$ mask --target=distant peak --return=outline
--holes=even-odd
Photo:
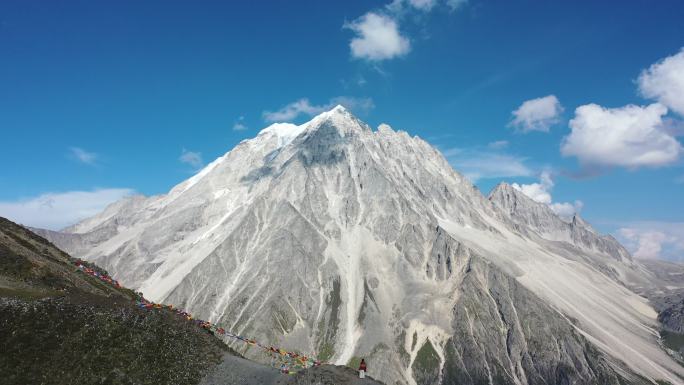
[[[517,191],[513,186],[506,182],[501,182],[499,183],[491,190],[489,195],[491,200],[492,195],[499,191],[511,191],[509,190]]]
[[[572,219],[572,224],[576,226],[588,227],[589,226],[587,222],[576,213],[574,213]]]
[[[383,132],[394,132],[392,128],[389,124],[383,123],[381,123],[378,127],[378,131]]]

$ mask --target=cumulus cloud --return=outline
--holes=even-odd
[[[337,105],[341,105],[353,112],[362,115],[367,113],[375,107],[372,98],[358,98],[346,96],[339,96],[331,99],[327,104],[317,105],[312,105],[307,98],[303,98],[288,104],[276,111],[264,111],[262,115],[266,122],[289,122],[299,117],[300,115],[313,116],[329,110]]]
[[[564,110],[556,96],[552,95],[524,101],[519,108],[512,112],[513,118],[510,125],[519,131],[525,133],[535,131],[548,132],[551,126],[558,123],[560,119],[560,115]]]
[[[684,222],[669,222],[648,221],[631,223],[624,227],[619,228],[616,233],[616,236],[636,258],[651,259],[663,259],[680,261],[684,260]]]
[[[554,185],[549,172],[545,171],[540,174],[540,183],[524,184],[520,185],[516,183],[512,183],[512,187],[524,193],[525,195],[538,202],[551,205],[552,199],[550,192]]]
[[[437,8],[447,8],[452,12],[460,8],[467,3],[467,0],[393,0],[382,7],[368,12],[353,21],[344,24],[343,28],[353,31],[355,35],[351,40],[349,44],[352,57],[375,63],[374,69],[383,74],[384,72],[377,63],[382,61],[404,56],[411,50],[411,42],[408,36],[400,30],[400,25],[407,21],[414,21],[425,20],[421,15],[426,14]]]
[[[182,152],[179,158],[180,162],[187,164],[196,169],[202,168],[203,164],[203,160],[200,152],[196,152],[185,150],[187,149],[182,149]]]
[[[248,128],[244,123],[244,116],[240,116],[234,123],[232,129],[235,131],[243,131],[248,129]]]
[[[652,65],[649,68],[642,71],[638,79],[638,83],[639,89],[642,95],[648,98],[654,99],[681,115],[684,116],[684,47],[680,52],[672,56],[667,57]]]
[[[580,212],[583,207],[583,202],[577,199],[574,203],[566,202],[553,202],[551,192],[554,186],[554,182],[549,171],[543,171],[540,176],[540,180],[538,183],[522,184],[513,183],[511,186],[520,191],[527,196],[537,202],[545,204],[560,217],[566,220],[571,219],[573,215]]]
[[[529,176],[533,175],[533,171],[525,164],[526,158],[521,157],[489,149],[475,148],[449,148],[442,153],[452,166],[456,170],[462,173],[474,183],[481,179],[499,178],[521,176]]]
[[[373,12],[369,12],[350,23],[347,23],[343,26],[353,31],[357,35],[350,42],[352,57],[372,61],[381,61],[405,55],[410,51],[410,40],[400,33],[398,24],[396,20],[389,16]]]
[[[68,150],[70,150],[70,155],[75,159],[84,164],[93,165],[96,163],[98,156],[96,153],[89,152],[81,148],[77,147],[72,147]]]
[[[126,188],[112,188],[108,189],[96,189],[92,191],[74,191],[57,193],[53,192],[42,194],[38,196],[14,201],[0,201],[0,215],[13,221],[27,226],[57,230],[76,223],[81,220],[97,214],[110,204],[126,196],[133,194],[134,190]]]
[[[565,156],[575,156],[584,166],[620,166],[633,169],[641,167],[657,167],[671,164],[677,161],[682,151],[682,146],[664,124],[663,116],[667,113],[667,108],[659,103],[655,103],[648,106],[629,105],[618,108],[607,108],[594,104],[583,105],[576,109],[574,118],[570,122],[571,133],[562,140],[561,153]]]

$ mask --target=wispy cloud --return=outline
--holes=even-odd
[[[70,151],[70,156],[83,164],[92,165],[96,164],[98,157],[97,153],[90,152],[78,147],[72,147],[68,150]]]
[[[111,188],[107,189],[97,189],[90,191],[51,192],[42,194],[38,196],[12,201],[0,201],[0,215],[21,224],[29,226],[57,230],[99,213],[108,205],[126,196],[133,194],[134,190],[126,188]]]
[[[674,183],[680,184],[684,184],[684,175],[679,175],[681,176],[676,177],[674,181],[676,182]]]
[[[468,3],[468,0],[447,0],[446,3],[448,7],[449,7],[451,11],[454,11],[464,6],[464,5]]]
[[[500,140],[496,141],[488,143],[487,147],[491,149],[498,150],[508,147],[509,143],[508,141],[504,140]]]
[[[275,111],[265,111],[261,114],[266,122],[289,122],[303,115],[310,117],[329,110],[337,105],[341,105],[353,112],[362,115],[366,114],[375,107],[372,98],[360,98],[345,96],[338,96],[333,98],[326,104],[317,105],[311,104],[308,98],[303,98],[288,104]]]
[[[189,165],[195,169],[199,169],[204,165],[203,160],[200,152],[189,151],[184,148],[179,158],[181,162]]]
[[[443,155],[456,170],[462,173],[473,182],[483,179],[501,178],[523,176],[532,176],[534,173],[532,169],[526,165],[527,158],[510,154],[489,148],[473,147],[475,148],[450,148],[443,151]]]
[[[684,222],[644,221],[629,223],[618,229],[615,233],[616,237],[621,241],[636,258],[653,259],[663,259],[677,261],[684,261]]]
[[[244,123],[244,116],[240,116],[234,123],[232,129],[235,131],[243,131],[248,129],[248,128]]]

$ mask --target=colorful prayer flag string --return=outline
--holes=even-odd
[[[293,374],[297,372],[290,369],[292,368],[303,369],[314,366],[321,366],[321,361],[317,359],[271,346],[267,346],[260,343],[253,339],[245,338],[227,331],[222,327],[215,325],[208,321],[193,318],[191,314],[185,311],[173,307],[173,305],[164,305],[151,302],[144,298],[141,293],[135,292],[137,308],[148,310],[153,309],[167,309],[175,313],[202,328],[216,334],[241,341],[251,346],[256,346],[272,358],[272,366],[275,366],[276,359],[280,365],[279,371],[284,374]],[[79,260],[74,263],[80,271],[86,274],[94,277],[117,288],[121,288],[119,282],[106,274],[100,272],[93,268],[89,267]]]

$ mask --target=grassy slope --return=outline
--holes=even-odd
[[[127,289],[117,289],[78,271],[70,257],[45,240],[4,218],[0,218],[0,353],[0,383],[14,384],[197,384],[205,372],[216,364],[227,350],[224,344],[204,330],[165,309],[143,310],[137,308],[133,301],[134,293]]]

